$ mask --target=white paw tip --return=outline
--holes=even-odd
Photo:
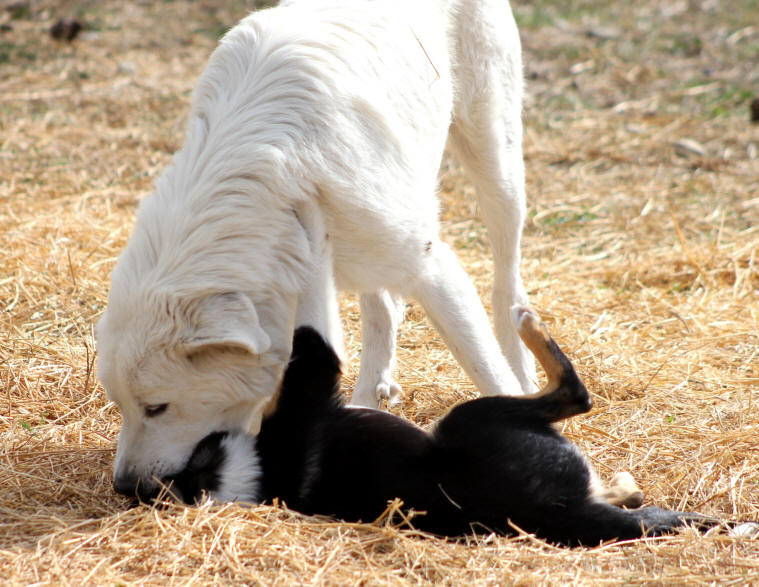
[[[376,396],[378,401],[385,400],[387,401],[389,405],[394,405],[398,403],[402,394],[402,388],[393,382],[389,383],[381,383],[376,386]]]
[[[759,538],[759,523],[751,522],[747,522],[738,525],[732,528],[728,531],[729,536],[755,539]]]
[[[622,471],[615,474],[612,478],[610,482],[610,487],[626,485],[628,486],[632,486],[637,488],[633,477],[628,471]]]
[[[528,320],[540,321],[537,315],[529,306],[517,304],[511,307],[511,311],[512,319],[517,328],[520,329],[525,325]]]

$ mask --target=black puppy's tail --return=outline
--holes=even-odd
[[[285,372],[280,389],[275,412],[286,412],[292,416],[298,413],[312,415],[316,411],[320,411],[327,408],[342,405],[343,401],[339,389],[341,374],[339,358],[326,340],[314,329],[308,326],[301,326],[295,330],[291,358]]]

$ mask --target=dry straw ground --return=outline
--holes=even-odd
[[[387,525],[350,525],[309,518],[269,507],[139,508],[130,510],[110,489],[110,471],[119,424],[118,412],[106,401],[94,375],[92,325],[105,304],[110,269],[130,232],[135,207],[180,144],[190,90],[218,36],[253,5],[242,1],[27,2],[0,2],[0,390],[0,572],[5,584],[359,583],[364,584],[759,583],[759,540],[684,532],[674,537],[592,549],[560,550],[526,537],[512,540],[488,536],[451,543]],[[759,88],[759,5],[756,0],[518,1],[514,3],[525,46],[530,93],[525,115],[530,214],[525,231],[523,272],[533,303],[576,362],[596,401],[594,412],[566,424],[565,432],[585,449],[604,477],[627,468],[638,480],[652,503],[738,518],[759,519],[759,127],[748,122],[748,101]],[[474,390],[413,304],[400,334],[399,378],[407,394],[397,413],[424,425]],[[442,181],[444,230],[485,296],[492,271],[486,239],[469,186],[454,165],[446,164]],[[343,306],[349,352],[348,383],[354,380],[360,344],[356,300],[346,296]],[[88,29],[72,45],[52,40],[46,31],[59,16],[77,16]]]

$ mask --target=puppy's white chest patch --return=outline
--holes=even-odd
[[[225,460],[219,470],[219,485],[217,490],[212,492],[210,497],[219,502],[228,502],[232,501],[257,503],[260,499],[260,481],[262,472],[255,439],[245,434],[229,434],[222,440],[221,445],[225,452]]]

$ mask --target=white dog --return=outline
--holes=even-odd
[[[518,339],[508,308],[527,301],[518,270],[525,201],[521,138],[522,71],[518,33],[507,0],[293,0],[249,16],[224,37],[196,86],[184,145],[140,207],[134,233],[114,269],[109,304],[97,328],[100,378],[124,417],[115,464],[115,487],[133,495],[137,485],[149,492],[159,479],[182,469],[198,441],[215,430],[256,432],[263,410],[277,390],[290,350],[295,325],[312,324],[339,350],[342,345],[334,286],[360,293],[363,353],[353,404],[376,407],[380,398],[394,399],[401,391],[391,377],[403,297],[416,299],[483,395],[514,394],[533,391],[534,361]],[[450,249],[439,238],[436,177],[447,138],[477,188],[495,260],[494,307],[497,340],[475,290]]]

